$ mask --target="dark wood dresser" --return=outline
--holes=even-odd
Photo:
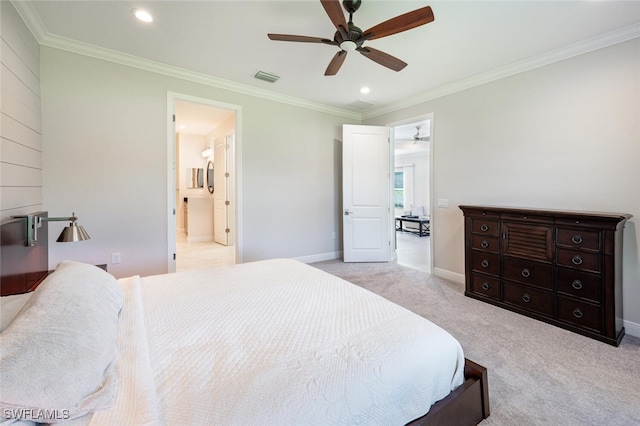
[[[617,346],[624,335],[622,308],[622,246],[624,222],[632,216],[628,214],[548,210],[504,207],[460,205],[465,221],[465,295],[469,296],[613,345]]]

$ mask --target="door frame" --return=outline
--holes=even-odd
[[[429,247],[430,257],[428,273],[432,274],[434,269],[434,244],[435,236],[433,230],[437,229],[434,220],[433,210],[434,208],[434,156],[435,152],[434,147],[435,136],[434,135],[434,113],[433,112],[415,116],[385,124],[390,130],[390,148],[391,166],[390,170],[395,170],[395,157],[394,153],[395,141],[394,128],[400,126],[426,120],[429,120],[430,126],[429,177],[429,209],[428,213],[430,220],[430,225],[431,231],[429,237]],[[393,192],[393,174],[390,172],[390,191]],[[395,237],[393,240],[394,255],[397,256],[396,252],[397,248],[397,243]],[[392,212],[394,208],[394,199],[391,195],[390,206]],[[395,233],[395,219],[393,222],[394,231]]]
[[[231,110],[235,112],[235,137],[232,155],[232,172],[235,176],[232,189],[235,208],[231,209],[235,212],[229,219],[236,232],[235,245],[235,251],[236,263],[242,263],[243,244],[242,215],[242,164],[240,160],[242,156],[242,106],[175,92],[167,91],[167,223],[167,272],[176,272],[176,262],[174,256],[176,252],[176,180],[175,123],[173,119],[175,112],[175,102],[179,100],[207,105],[215,108]]]

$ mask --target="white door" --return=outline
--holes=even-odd
[[[390,160],[389,129],[385,127],[352,125],[343,125],[343,253],[345,262],[385,262],[391,260],[390,192]]]
[[[228,245],[229,225],[229,200],[228,187],[229,175],[228,168],[229,160],[228,158],[229,146],[226,139],[219,138],[214,141],[214,190],[213,194],[214,202],[214,242],[227,246]]]

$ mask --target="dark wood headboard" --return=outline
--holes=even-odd
[[[38,242],[33,246],[26,246],[26,228],[27,218],[21,219],[13,219],[0,225],[0,296],[24,293],[36,287],[39,282],[47,275],[48,267],[48,221],[41,221],[41,226],[38,230]],[[38,212],[33,214],[42,217],[48,217],[48,212]]]

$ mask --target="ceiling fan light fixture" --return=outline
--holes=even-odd
[[[341,50],[348,52],[350,52],[356,50],[357,46],[357,45],[354,41],[348,40],[346,40],[341,43],[340,42],[340,46]]]

